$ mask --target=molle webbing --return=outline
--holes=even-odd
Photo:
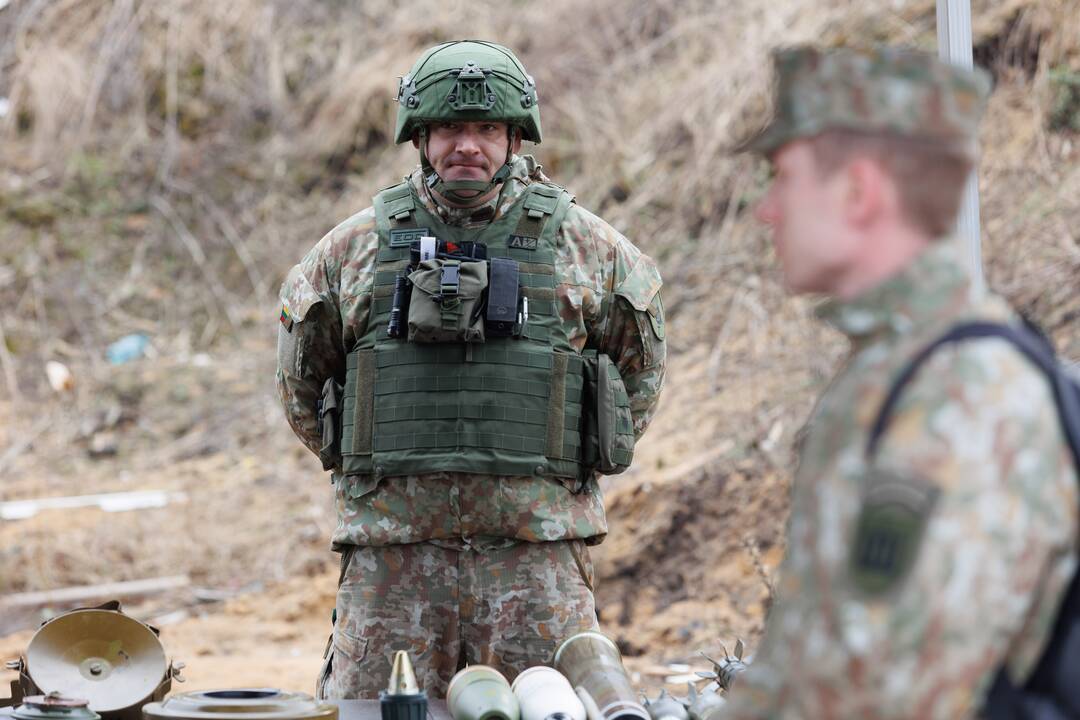
[[[343,454],[371,456],[372,448],[372,430],[374,399],[374,387],[372,383],[364,383],[358,387],[358,379],[374,377],[375,367],[375,359],[373,351],[350,353],[347,357],[347,369],[342,416],[342,440],[341,447]]]
[[[521,200],[500,217],[480,230],[447,226],[424,210],[407,183],[383,191],[374,199],[379,239],[368,328],[348,358],[342,444],[345,474],[410,475],[443,470],[483,474],[582,477],[582,417],[585,387],[585,361],[574,349],[556,310],[555,257],[557,232],[573,198],[558,186],[536,183],[529,186]],[[490,338],[484,343],[411,343],[386,336],[395,278],[409,263],[409,241],[428,234],[450,242],[480,241],[486,244],[489,258],[506,257],[519,262],[519,281],[528,303],[528,320],[522,338]]]

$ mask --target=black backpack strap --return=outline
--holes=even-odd
[[[957,324],[917,353],[901,371],[891,386],[871,428],[866,447],[867,458],[873,457],[887,428],[896,405],[906,387],[921,367],[939,347],[956,342],[984,338],[998,338],[1006,340],[1042,371],[1051,384],[1066,438],[1070,446],[1076,467],[1080,470],[1080,396],[1060,367],[1051,345],[1037,330],[1030,326],[1018,326],[989,322],[976,321]]]
[[[1065,594],[1047,644],[1032,675],[1022,687],[1013,684],[1004,666],[999,668],[982,708],[982,716],[990,720],[1022,719],[1027,720],[1063,720],[1080,717],[1080,684],[1075,676],[1080,666],[1080,572],[1073,577]],[[971,322],[958,324],[920,350],[901,371],[890,388],[872,426],[866,449],[868,459],[873,457],[888,426],[890,418],[903,391],[923,364],[941,346],[960,341],[984,338],[1000,338],[1006,340],[1042,371],[1051,385],[1066,439],[1070,447],[1076,471],[1080,474],[1080,383],[1068,377],[1056,358],[1051,344],[1039,329],[1025,321],[1024,327],[987,322]]]

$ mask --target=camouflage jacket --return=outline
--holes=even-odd
[[[607,530],[602,497],[594,477],[580,494],[572,492],[572,483],[534,477],[497,477],[438,472],[419,476],[389,478],[378,481],[369,476],[334,476],[338,521],[333,544],[382,545],[434,540],[513,538],[530,542],[579,538],[599,542]],[[629,392],[636,436],[645,430],[655,410],[664,376],[666,349],[659,275],[652,260],[604,221],[574,204],[559,230],[556,264],[557,303],[575,348],[594,348],[611,356]],[[323,382],[328,377],[344,378],[346,354],[365,331],[371,306],[374,262],[378,243],[373,209],[368,208],[341,223],[320,240],[291,273],[280,295],[285,309],[280,337],[277,387],[288,421],[301,440],[317,454],[321,444],[316,410]],[[481,227],[509,210],[532,180],[547,180],[531,156],[514,157],[511,174],[498,197],[476,209],[449,209],[436,202],[425,187],[418,168],[409,178],[426,208],[449,225]]]
[[[916,352],[959,320],[1016,320],[1004,301],[992,296],[974,302],[951,242],[930,248],[903,272],[853,301],[826,303],[819,315],[847,335],[853,345],[847,361],[817,405],[803,436],[793,491],[788,543],[775,602],[756,658],[735,685],[723,718],[966,718],[976,714],[996,670],[1004,661],[1015,681],[1026,679],[1039,655],[1076,562],[1078,492],[1076,479],[1049,386],[1043,375],[1006,341],[994,338],[955,344],[938,349],[904,392],[874,458],[866,458],[868,431],[894,378]]]

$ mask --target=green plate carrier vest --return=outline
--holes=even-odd
[[[374,199],[379,244],[376,260],[372,306],[366,331],[348,356],[342,415],[341,452],[344,473],[389,477],[445,471],[492,475],[564,477],[583,480],[595,465],[582,456],[595,454],[583,447],[583,409],[587,358],[574,349],[556,309],[555,256],[557,232],[574,198],[563,187],[533,182],[514,206],[500,218],[479,230],[447,226],[424,209],[408,182],[381,191]],[[450,242],[478,241],[486,244],[489,258],[510,258],[519,262],[519,280],[528,304],[528,320],[520,338],[491,338],[482,343],[418,343],[386,336],[395,278],[409,263],[410,243],[423,235]]]

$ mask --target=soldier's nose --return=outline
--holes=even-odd
[[[470,154],[479,152],[479,146],[475,134],[471,132],[462,132],[457,138],[457,151]]]

